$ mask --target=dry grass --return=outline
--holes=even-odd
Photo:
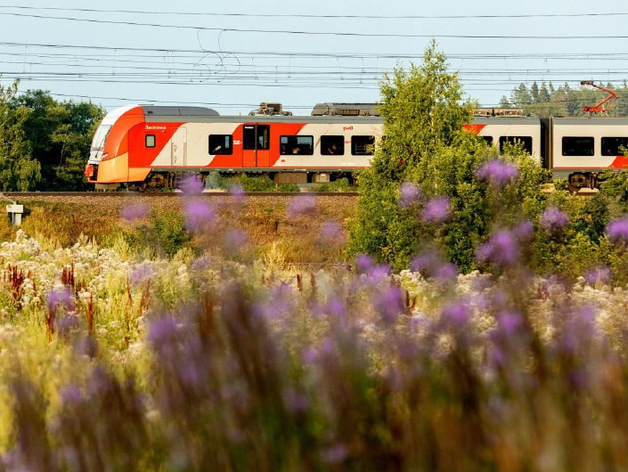
[[[331,221],[346,229],[348,219],[354,216],[357,201],[357,197],[337,196],[316,196],[317,208],[312,212],[291,218],[287,214],[286,209],[293,196],[247,196],[241,205],[231,196],[224,195],[216,196],[201,196],[215,208],[222,221],[227,225],[241,229],[247,234],[257,254],[262,257],[269,251],[281,251],[284,262],[288,264],[326,264],[338,262],[345,245],[345,238],[322,241],[320,235],[322,226]],[[172,197],[93,197],[44,196],[19,203],[26,205],[22,228],[28,234],[41,236],[62,246],[73,245],[81,234],[105,244],[113,240],[123,229],[121,211],[125,206],[142,203],[157,212],[180,211],[182,198]],[[0,219],[0,240],[4,241],[14,239],[15,231],[8,218]]]

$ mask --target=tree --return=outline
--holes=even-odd
[[[352,228],[352,242],[349,253],[367,253],[398,268],[406,266],[411,256],[416,253],[419,233],[425,229],[399,205],[399,192],[402,181],[415,179],[422,182],[430,167],[432,157],[462,138],[464,124],[470,122],[472,117],[472,104],[463,102],[463,94],[457,75],[448,73],[445,56],[436,50],[436,46],[433,42],[425,51],[422,64],[418,66],[412,64],[408,71],[396,67],[392,76],[386,75],[381,86],[382,97],[380,110],[384,120],[384,133],[386,138],[378,149],[369,169],[365,170],[359,177],[359,186],[361,195],[357,217]]]
[[[33,90],[15,98],[12,105],[16,108],[22,106],[32,111],[23,125],[25,138],[31,145],[33,157],[40,162],[42,171],[42,180],[38,188],[44,190],[52,188],[66,190],[80,190],[85,188],[83,173],[85,162],[89,152],[90,143],[96,127],[104,115],[104,109],[88,102],[59,102],[53,99],[48,92],[41,90]]]
[[[478,176],[478,168],[497,156],[497,149],[489,146],[480,138],[464,129],[464,125],[472,121],[472,105],[464,99],[457,75],[447,72],[445,58],[433,44],[426,50],[422,66],[412,65],[408,72],[397,68],[391,78],[387,76],[382,84],[381,112],[384,120],[385,141],[377,149],[371,167],[359,175],[360,198],[356,217],[351,226],[351,239],[349,254],[367,253],[397,270],[407,268],[413,257],[427,250],[437,248],[440,256],[454,263],[464,272],[475,268],[475,247],[485,239],[496,224],[507,227],[515,225],[524,215],[533,220],[543,206],[544,197],[538,186],[548,178],[547,173],[523,151],[523,146],[507,147],[504,165],[513,167],[520,179],[498,189]]]
[[[17,79],[13,84],[7,87],[0,86],[0,188],[5,191],[12,190],[27,191],[33,189],[41,177],[40,166],[39,162],[31,157],[31,148],[29,143],[25,140],[23,127],[30,114],[30,110],[24,106],[14,107],[12,105],[18,90],[18,83]]]

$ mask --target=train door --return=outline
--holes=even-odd
[[[183,125],[175,132],[171,140],[171,165],[174,167],[182,167],[187,165],[187,130]]]
[[[248,124],[243,126],[243,167],[270,167],[270,125],[256,125]]]

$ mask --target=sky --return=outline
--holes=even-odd
[[[4,86],[20,78],[19,90],[45,89],[57,100],[91,101],[109,110],[131,104],[195,105],[212,107],[222,114],[246,114],[262,102],[279,103],[295,114],[308,114],[317,102],[378,102],[379,86],[386,72],[420,62],[425,49],[433,39],[447,58],[450,71],[458,73],[465,94],[486,107],[494,107],[520,83],[551,82],[556,86],[566,83],[577,88],[583,79],[620,86],[628,76],[628,3],[619,1],[545,0],[471,2],[466,0],[420,2],[409,0],[319,0],[315,2],[240,0],[236,1],[195,0],[175,2],[137,0],[98,2],[74,0],[0,0],[0,81]]]

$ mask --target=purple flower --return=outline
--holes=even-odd
[[[293,388],[287,388],[283,393],[284,403],[289,411],[294,413],[303,412],[307,410],[310,405],[310,401],[308,397],[305,393],[299,391]]]
[[[458,270],[455,264],[449,262],[445,262],[438,265],[433,269],[433,276],[437,281],[444,282],[450,281],[454,279],[458,276]]]
[[[313,195],[300,195],[292,198],[287,207],[287,213],[290,218],[295,218],[302,215],[313,212],[317,207],[316,197]]]
[[[55,310],[58,306],[62,306],[64,308],[69,311],[73,311],[75,307],[75,303],[74,296],[73,292],[66,286],[57,287],[49,291],[47,295],[47,305],[49,310]]]
[[[421,191],[419,187],[415,184],[410,182],[405,182],[401,185],[399,199],[399,204],[402,208],[406,208],[410,207],[418,202],[421,196]]]
[[[318,350],[314,347],[310,345],[302,351],[301,357],[304,363],[308,365],[313,365],[317,363],[320,357]]]
[[[186,226],[190,231],[198,231],[204,226],[214,221],[215,217],[215,213],[212,207],[207,203],[199,201],[193,201],[191,202],[186,202],[185,206]]]
[[[612,242],[628,242],[628,216],[623,218],[617,219],[610,222],[606,227],[606,231],[609,237]]]
[[[248,238],[246,234],[243,230],[237,229],[232,229],[226,233],[224,239],[225,245],[228,250],[232,252],[237,252],[243,249],[248,242]]]
[[[373,302],[374,307],[380,314],[385,322],[390,323],[394,322],[398,316],[404,312],[404,307],[403,294],[400,288],[396,286],[392,286],[381,293],[375,295]]]
[[[355,262],[357,268],[360,272],[364,273],[370,271],[371,268],[373,268],[374,264],[372,257],[366,254],[361,254],[356,257]]]
[[[74,314],[67,314],[67,315],[55,318],[55,322],[57,331],[60,337],[67,337],[71,332],[79,327],[80,321],[78,317]]]
[[[344,461],[348,457],[349,453],[348,448],[343,444],[337,444],[321,451],[321,460],[326,463],[339,463]]]
[[[149,263],[142,263],[133,267],[129,278],[132,285],[136,286],[140,285],[144,282],[150,280],[154,273],[155,272],[153,266]]]
[[[206,256],[202,256],[193,261],[191,266],[192,270],[197,271],[203,271],[210,267],[212,263],[212,259]]]
[[[380,264],[372,266],[368,273],[368,281],[376,284],[380,282],[390,274],[390,267],[385,264]]]
[[[479,179],[487,181],[495,185],[500,186],[510,183],[518,177],[519,173],[519,169],[514,165],[498,159],[493,160],[482,164],[476,171],[476,175]]]
[[[147,336],[148,342],[158,347],[163,344],[169,344],[176,337],[178,329],[178,323],[177,319],[171,316],[166,316],[153,320],[149,323]]]
[[[135,204],[129,205],[122,208],[121,213],[122,218],[128,222],[131,222],[135,220],[142,219],[148,216],[149,210],[148,205],[141,203],[137,203]]]
[[[345,315],[347,311],[347,307],[343,299],[336,297],[332,298],[324,304],[315,307],[314,312],[319,315],[329,315],[333,317],[339,318]]]
[[[585,272],[584,277],[585,280],[588,284],[593,285],[597,284],[598,282],[603,284],[609,281],[611,277],[611,272],[609,268],[605,266],[599,266],[601,267],[596,267]]]
[[[518,240],[523,241],[530,239],[534,233],[534,226],[529,220],[525,220],[520,223],[514,228],[513,227],[513,232],[515,236]]]
[[[289,316],[296,312],[297,308],[293,290],[288,284],[282,284],[275,287],[271,291],[270,298],[268,302],[257,307],[259,313],[268,319],[274,319],[283,316]]]
[[[456,278],[458,274],[458,270],[454,263],[445,262],[438,256],[436,252],[426,252],[417,256],[410,262],[410,269],[413,271],[419,272],[426,277],[431,277],[440,282],[446,282]]]
[[[465,303],[458,302],[446,306],[442,309],[441,314],[441,319],[450,324],[459,327],[465,325],[469,319],[471,315],[468,305]]]
[[[560,229],[567,225],[569,221],[568,217],[559,208],[555,207],[551,207],[546,209],[541,218],[541,226],[544,230],[552,232]]]
[[[321,241],[328,244],[340,244],[344,243],[346,239],[346,235],[343,228],[339,223],[332,221],[326,221],[321,227],[320,233],[321,237]]]
[[[244,202],[245,196],[245,192],[243,188],[240,184],[237,183],[230,187],[229,192],[238,203],[241,204]]]
[[[71,384],[60,390],[60,396],[61,402],[65,405],[78,404],[82,401],[83,397],[82,391],[80,387],[73,384]]]
[[[430,272],[433,267],[437,265],[440,259],[432,252],[426,252],[421,254],[414,257],[410,263],[410,270],[417,272]]]
[[[519,327],[522,323],[522,318],[520,314],[515,312],[501,312],[497,318],[498,328],[501,333],[508,336],[513,334]]]
[[[423,221],[428,222],[441,223],[447,220],[450,216],[449,203],[449,198],[446,196],[441,196],[429,200],[425,205],[422,212],[421,217]]]
[[[482,262],[492,262],[503,266],[515,263],[519,256],[519,246],[512,232],[506,230],[502,230],[493,234],[487,242],[483,244],[477,249],[476,254],[477,259]]]
[[[181,183],[180,187],[183,193],[187,195],[196,195],[201,194],[205,187],[203,181],[196,175],[192,175],[185,178]]]

